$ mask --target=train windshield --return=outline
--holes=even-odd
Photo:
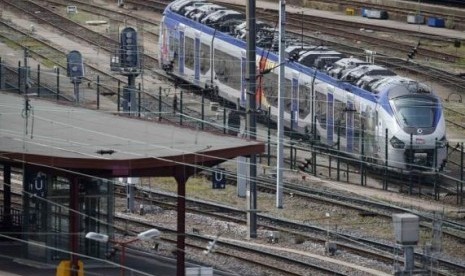
[[[435,114],[437,110],[437,100],[433,98],[427,97],[400,97],[392,99],[392,103],[396,112],[396,117],[404,126],[408,127],[425,128],[430,127],[434,127],[434,123]]]

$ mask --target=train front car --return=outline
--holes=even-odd
[[[396,77],[391,79],[383,80],[382,83],[378,88],[381,92],[379,94],[383,112],[379,112],[380,116],[384,116],[386,120],[380,120],[385,122],[387,131],[388,145],[387,150],[389,166],[408,171],[439,171],[443,169],[446,163],[447,154],[446,143],[446,130],[444,117],[440,100],[426,85],[404,78]]]

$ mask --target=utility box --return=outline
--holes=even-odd
[[[351,16],[355,15],[355,10],[352,8],[346,8],[345,12],[347,16],[348,15],[352,15]]]
[[[419,238],[419,217],[415,215],[406,213],[404,214],[393,214],[393,220],[395,235],[396,243],[403,245],[417,245]]]
[[[407,17],[407,23],[412,24],[424,24],[425,22],[425,17],[421,15],[417,14],[409,14]]]

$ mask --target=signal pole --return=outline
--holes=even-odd
[[[135,84],[135,79],[141,72],[140,59],[139,55],[138,34],[136,29],[132,27],[126,27],[120,31],[120,42],[118,50],[115,56],[113,56],[110,65],[111,71],[115,71],[122,75],[128,76],[128,85],[123,87],[123,111],[128,113],[130,116],[136,114],[137,106],[137,100],[136,93],[138,93]]]
[[[279,66],[278,93],[278,113],[277,132],[278,136],[277,143],[277,157],[276,200],[276,208],[283,208],[283,173],[282,171],[284,154],[283,153],[283,136],[284,130],[283,120],[284,114],[284,99],[283,101],[285,86],[284,87],[285,81],[284,77],[285,73],[285,68],[284,64],[285,60],[285,34],[284,36],[286,22],[285,15],[285,0],[280,0],[279,20],[280,24],[279,29],[279,60],[280,68]]]
[[[248,125],[247,133],[250,140],[256,140],[256,96],[255,98],[256,90],[256,33],[255,24],[256,24],[255,15],[256,6],[255,0],[248,0],[246,8],[246,26],[247,32],[246,36],[247,44],[246,56],[247,60],[246,73],[248,77],[247,98],[248,102],[246,115],[247,117],[247,127]],[[248,233],[248,238],[257,238],[257,201],[256,178],[256,155],[253,153],[250,157],[250,168],[248,185],[247,190],[247,207],[248,211],[247,215]]]

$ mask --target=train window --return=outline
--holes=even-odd
[[[396,111],[396,116],[398,120],[403,125],[409,127],[423,128],[430,127],[434,127],[434,115],[436,111],[436,107],[437,103],[435,99],[424,97],[400,97],[392,100]]]
[[[306,118],[309,115],[311,107],[310,108],[311,102],[311,91],[310,87],[304,85],[300,85],[299,88],[299,117],[302,119]]]
[[[206,44],[201,44],[200,63],[200,68],[201,74],[203,74],[207,73],[210,68],[210,57],[209,59],[210,53],[210,46]]]
[[[285,79],[285,85],[284,91],[285,89],[284,97],[284,101],[285,111],[289,112],[291,111],[292,95],[292,84],[291,80]]]
[[[265,87],[265,95],[267,99],[272,106],[277,107],[278,105],[278,79],[279,79],[277,74],[272,72],[267,74],[266,75],[265,73],[263,82]]]
[[[214,68],[217,79],[222,83],[230,87],[240,91],[241,89],[241,61],[240,59],[225,52],[217,49],[215,49],[214,56]]]
[[[194,43],[194,39],[193,39],[189,37],[185,37],[185,67],[189,69],[194,70],[194,49],[195,51]]]
[[[338,132],[338,128],[340,128],[339,132],[341,137],[345,137],[346,135],[346,105],[343,101],[335,100],[334,109],[334,122],[335,130],[336,134]]]
[[[175,37],[173,32],[170,32],[169,35],[169,40],[168,44],[170,56],[172,59],[174,68],[172,69],[178,68],[178,63],[179,39]]]
[[[327,100],[326,95],[320,92],[316,91],[315,96],[315,113],[317,120],[320,124],[320,126],[324,129],[326,129],[326,120],[327,104]]]

